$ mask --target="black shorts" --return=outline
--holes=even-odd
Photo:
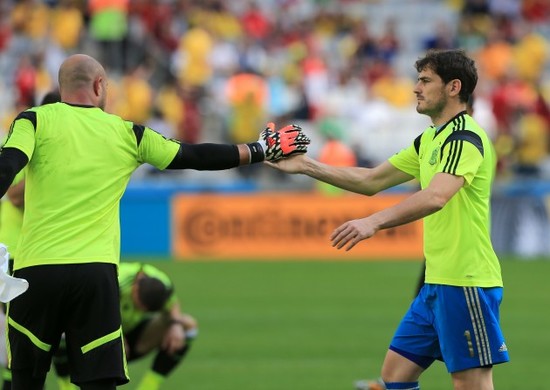
[[[15,271],[14,276],[26,279],[29,283],[28,290],[8,304],[8,323],[9,353],[12,370],[32,371],[33,376],[45,376],[50,367],[51,359],[57,348],[62,332],[66,335],[67,348],[72,382],[77,384],[102,379],[115,379],[119,385],[129,382],[122,335],[117,270],[115,265],[106,263],[87,263],[80,264],[32,266]]]

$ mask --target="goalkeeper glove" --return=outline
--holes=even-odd
[[[276,161],[290,156],[294,154],[307,152],[307,146],[310,144],[311,140],[305,135],[300,127],[296,125],[288,125],[276,131],[274,123],[270,122],[260,135],[259,141],[264,148],[265,160],[270,161]]]

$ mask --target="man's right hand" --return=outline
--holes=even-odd
[[[274,168],[279,170],[290,174],[303,173],[305,169],[306,163],[309,159],[303,152],[299,154],[295,154],[287,158],[280,159],[275,161],[265,161],[265,165],[266,164]]]

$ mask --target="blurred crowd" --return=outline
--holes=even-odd
[[[57,69],[67,54],[87,53],[102,61],[109,75],[109,95],[107,110],[185,142],[251,142],[269,120],[281,125],[293,122],[303,125],[314,140],[311,152],[334,164],[343,163],[369,166],[382,161],[410,142],[429,122],[415,112],[414,84],[416,77],[414,62],[428,49],[464,48],[477,61],[480,78],[475,97],[474,114],[490,133],[499,156],[499,177],[507,178],[520,176],[550,178],[550,0],[224,0],[2,0],[0,7],[0,130],[6,133],[16,113],[35,104],[57,84]],[[254,171],[242,171],[242,175],[255,175]],[[342,150],[346,159],[333,150]]]

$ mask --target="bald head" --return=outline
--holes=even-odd
[[[76,54],[67,58],[60,67],[58,76],[59,82],[59,87],[62,100],[65,102],[77,104],[89,104],[104,108],[104,101],[106,93],[106,74],[102,65],[96,60],[88,55],[80,54]]]

